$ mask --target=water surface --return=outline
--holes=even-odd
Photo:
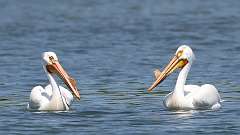
[[[240,110],[240,87],[239,82],[240,52],[240,10],[239,6],[240,2],[231,0],[227,1],[208,0],[198,1],[186,0],[182,1],[174,0],[165,1],[151,0],[134,0],[130,1],[124,0],[119,1],[115,0],[71,0],[35,1],[1,0],[0,5],[0,108],[0,134],[113,134],[202,134],[240,134],[240,124],[239,120]],[[169,61],[180,44],[189,44],[195,53],[196,59],[188,77],[187,83],[200,85],[206,83],[214,84],[219,89],[221,96],[225,101],[219,111],[207,111],[172,112],[165,109],[162,103],[164,96],[174,88],[177,73],[172,75],[151,93],[147,93],[146,89],[150,86],[153,80],[152,71],[156,68],[162,69]],[[56,52],[63,66],[78,82],[82,97],[80,102],[74,102],[71,112],[28,112],[26,107],[32,87],[39,85],[45,86],[49,82],[42,68],[41,52],[52,51]]]

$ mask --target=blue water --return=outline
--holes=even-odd
[[[132,134],[240,134],[240,123],[239,119],[240,111],[240,82],[239,78],[240,56],[240,2],[232,0],[225,1],[213,0],[205,0],[197,1],[185,0],[181,1],[177,0],[160,1],[156,0],[57,0],[50,1],[46,0],[35,1],[31,0],[0,0],[0,7],[0,134],[70,134],[112,134],[120,135]],[[219,89],[223,101],[222,108],[217,111],[206,110],[202,111],[175,112],[166,110],[162,103],[164,96],[170,92],[174,87],[178,73],[172,75],[151,93],[145,92],[153,81],[153,69],[158,68],[162,69],[169,61],[180,44],[190,44],[196,56],[196,60],[193,65],[187,81],[188,84],[197,84],[212,83]],[[69,112],[29,112],[26,107],[31,89],[38,84],[44,86],[49,83],[42,67],[41,53],[45,51],[55,51],[63,67],[77,80],[82,97],[79,102],[75,101]]]

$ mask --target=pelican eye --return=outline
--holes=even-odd
[[[56,63],[54,62],[56,61],[53,56],[50,56],[49,58],[52,63]]]
[[[180,50],[177,54],[177,56],[178,58],[182,56],[183,52],[183,50]]]

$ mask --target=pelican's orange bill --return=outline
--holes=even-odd
[[[46,70],[47,68],[48,72],[52,73],[56,73],[64,82],[67,86],[72,92],[75,97],[79,100],[80,98],[80,94],[77,88],[77,84],[75,80],[69,76],[65,70],[63,68],[58,61],[54,60],[53,63],[54,64],[50,64],[46,65]]]
[[[179,57],[178,56],[174,56],[167,66],[164,69],[153,84],[149,87],[151,88],[148,88],[148,91],[152,91],[155,87],[166,79],[166,77],[167,77],[174,71],[178,68],[183,68],[188,62],[187,60],[183,59],[179,59]]]

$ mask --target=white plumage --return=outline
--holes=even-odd
[[[192,50],[189,46],[185,45],[183,45],[178,48],[174,57],[168,65],[164,70],[163,72],[160,72],[160,70],[156,70],[155,73],[156,80],[153,84],[147,91],[151,91],[159,84],[169,75],[175,70],[178,68],[182,69],[181,70],[177,79],[177,81],[174,90],[165,97],[164,102],[164,106],[169,109],[179,110],[198,109],[218,109],[221,107],[220,100],[220,96],[217,89],[213,85],[209,84],[205,84],[201,86],[193,85],[185,85],[187,76],[193,62],[195,58]]]
[[[49,80],[50,84],[48,85],[44,88],[41,86],[37,86],[32,89],[30,96],[30,100],[28,105],[28,109],[32,110],[51,111],[56,111],[69,110],[71,104],[73,100],[73,96],[72,93],[76,96],[78,100],[79,98],[80,100],[80,94],[79,94],[77,89],[75,80],[69,76],[68,75],[58,62],[58,59],[55,53],[51,52],[47,52],[43,53],[43,58],[45,62],[44,66],[43,67],[46,73]],[[71,92],[67,89],[63,87],[58,85],[54,78],[54,74],[58,75],[65,83],[72,92]]]
[[[30,101],[28,107],[29,109],[36,110],[44,110],[48,111],[53,110],[67,110],[71,109],[69,108],[72,103],[73,99],[73,95],[65,88],[61,86],[59,86],[59,90],[60,90],[61,97],[56,103],[54,106],[49,104],[53,104],[55,103],[51,103],[52,95],[52,88],[51,83],[44,88],[41,86],[37,86],[32,89],[30,96]]]

